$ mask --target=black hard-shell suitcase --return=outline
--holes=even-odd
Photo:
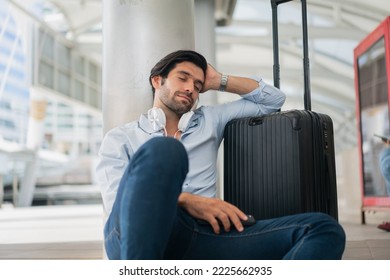
[[[324,212],[338,219],[333,127],[332,121],[329,116],[311,111],[309,81],[309,72],[306,13],[306,1],[302,0],[305,91],[305,110],[298,110],[284,111],[258,117],[257,116],[233,120],[226,125],[224,133],[224,199],[238,207],[246,213],[251,214],[257,219],[265,219],[305,212]],[[279,69],[277,19],[277,5],[292,0],[282,1],[271,0],[273,15],[274,60],[274,80],[275,86],[279,87]]]

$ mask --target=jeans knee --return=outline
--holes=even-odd
[[[327,214],[318,212],[312,212],[310,213],[301,214],[301,224],[304,231],[302,242],[300,242],[301,246],[296,248],[293,252],[295,252],[290,257],[294,259],[323,259],[334,260],[341,259],[345,248],[346,235],[343,229],[336,219]]]
[[[313,213],[316,223],[320,229],[329,235],[334,241],[335,242],[341,245],[345,244],[346,240],[346,237],[345,232],[341,225],[338,222],[338,221],[329,215],[324,213]]]
[[[186,175],[188,171],[188,158],[187,153],[185,148],[181,142],[173,138],[169,137],[155,137],[143,144],[136,153],[133,158],[133,162],[136,164],[141,164],[144,168],[148,168],[154,170],[158,170],[164,173],[169,173],[175,170],[182,173]]]
[[[183,164],[188,161],[187,153],[183,144],[179,141],[173,138],[169,137],[155,137],[148,141],[141,147],[146,153],[151,155],[154,161],[165,163],[170,162],[180,163]]]

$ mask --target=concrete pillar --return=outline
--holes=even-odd
[[[194,0],[103,0],[103,87],[102,91],[103,127],[103,133],[116,126],[137,119],[141,113],[145,113],[152,105],[152,92],[148,79],[151,69],[157,61],[170,52],[180,49],[195,49],[194,22]]]
[[[215,17],[215,1],[211,0],[195,0],[195,48],[199,53],[203,54],[209,63],[210,63],[217,68],[219,67],[216,63],[216,54]],[[210,91],[201,95],[199,101],[199,105],[210,105],[217,104],[218,100],[216,92]]]

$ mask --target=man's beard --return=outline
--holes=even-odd
[[[185,104],[179,101],[176,101],[175,98],[179,95],[184,95],[189,96],[185,93],[181,93],[183,92],[176,91],[172,99],[168,97],[170,96],[166,94],[162,94],[160,98],[161,102],[172,111],[179,115],[182,115],[187,112],[190,111],[194,103],[194,102],[191,96],[190,95],[191,102]]]

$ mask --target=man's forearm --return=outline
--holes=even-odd
[[[270,113],[280,109],[286,99],[286,95],[278,89],[272,86],[265,83],[262,79],[258,80],[245,77],[241,77],[232,75],[228,76],[226,85],[224,90],[228,92],[233,93],[239,95],[246,95],[252,92],[252,94],[243,97],[248,100],[255,103],[261,103],[263,107],[262,113]],[[223,74],[219,72],[209,64],[207,71],[205,82],[203,88],[203,92],[209,90],[220,90],[222,78]]]
[[[225,89],[225,91],[236,94],[241,95],[249,93],[259,87],[259,83],[255,80],[250,78],[234,76],[229,74],[227,77],[227,83]],[[220,90],[222,79],[223,74],[219,72],[209,64],[208,67],[204,87],[202,92],[209,90]]]
[[[225,91],[236,94],[241,95],[249,93],[259,87],[259,83],[255,80],[250,78],[234,76],[228,76],[228,79]]]

